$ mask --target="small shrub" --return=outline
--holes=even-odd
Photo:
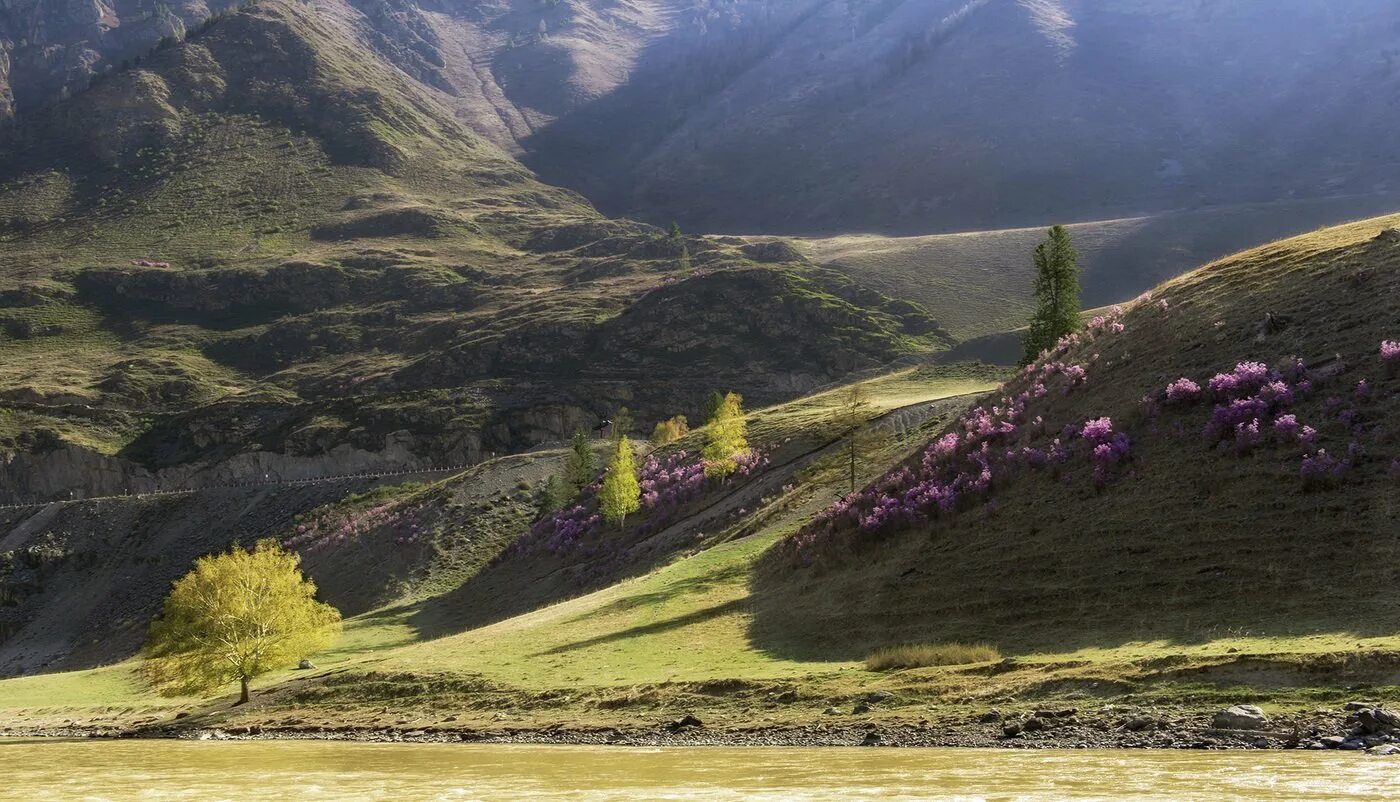
[[[970,644],[953,642],[937,644],[908,644],[877,649],[866,658],[865,667],[871,671],[881,671],[932,666],[960,665],[1000,660],[1002,655],[996,647],[986,643]]]

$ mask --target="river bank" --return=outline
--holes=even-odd
[[[194,717],[129,726],[107,726],[76,723],[51,726],[0,726],[0,738],[78,738],[218,740],[273,740],[434,743],[524,744],[654,747],[826,747],[832,746],[1042,749],[1332,749],[1400,757],[1400,717],[1379,706],[1350,702],[1350,709],[1312,711],[1271,717],[1256,729],[1220,726],[1226,711],[1144,710],[1113,705],[1089,711],[1069,708],[1006,712],[990,710],[969,721],[965,716],[910,720],[869,716],[855,720],[811,723],[707,724],[700,716],[688,713],[656,724],[516,726],[457,720],[450,715],[440,723],[373,726],[291,723],[246,723],[211,726]]]

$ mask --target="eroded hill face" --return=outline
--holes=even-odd
[[[20,120],[9,140],[0,195],[0,338],[3,447],[32,456],[9,464],[0,483],[9,496],[50,496],[224,481],[246,471],[291,477],[329,472],[336,465],[458,464],[560,438],[629,406],[643,425],[680,412],[698,416],[705,395],[717,387],[738,389],[756,402],[785,398],[859,368],[947,344],[949,338],[921,309],[860,288],[839,274],[814,268],[789,249],[667,233],[647,225],[605,219],[576,194],[540,183],[519,163],[460,123],[453,109],[381,51],[356,5],[265,1],[214,23],[75,97]]]

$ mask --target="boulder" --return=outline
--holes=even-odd
[[[1135,732],[1155,728],[1157,723],[1154,719],[1144,716],[1138,716],[1127,720],[1122,724],[1123,729]]]
[[[1400,746],[1393,744],[1385,744],[1368,750],[1369,754],[1380,756],[1393,756],[1400,755]]]
[[[878,732],[872,731],[866,734],[862,742],[861,746],[876,746],[880,744],[881,740],[881,736]]]
[[[1216,713],[1212,720],[1212,727],[1216,729],[1229,730],[1259,730],[1266,729],[1269,723],[1269,719],[1260,708],[1252,705],[1235,705]]]
[[[1046,728],[1046,722],[1044,719],[1034,716],[1032,716],[1025,721],[1022,726],[1025,731],[1038,731]]]
[[[310,670],[316,668],[315,664],[309,659],[301,659],[298,665],[298,670]]]
[[[702,721],[692,714],[687,714],[669,723],[668,728],[674,731],[691,728],[696,728],[703,727]]]

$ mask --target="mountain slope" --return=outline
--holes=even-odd
[[[1395,194],[1396,166],[1385,145],[1399,85],[1392,42],[1400,16],[1392,4],[1371,0],[1342,7],[1301,1],[1180,4],[1166,0],[1108,2],[1015,0],[815,0],[780,5],[760,3],[706,4],[649,43],[623,86],[544,127],[526,142],[527,161],[549,180],[581,189],[606,209],[631,211],[711,230],[786,233],[861,231],[916,233],[1035,225],[1052,216],[1064,222],[1135,216],[1148,211],[1382,190]]]
[[[858,743],[872,727],[894,743],[1005,745],[1002,726],[1039,710],[1078,709],[1078,716],[1010,743],[1166,746],[1201,742],[1251,744],[1258,732],[1231,738],[1211,728],[1211,713],[1227,703],[1260,702],[1280,728],[1342,727],[1342,717],[1317,713],[1355,699],[1358,687],[1386,699],[1400,686],[1395,585],[1399,367],[1378,346],[1400,326],[1400,216],[1330,229],[1239,254],[1172,281],[977,402],[944,395],[973,388],[943,368],[907,370],[866,380],[880,431],[858,473],[884,490],[904,480],[887,466],[919,464],[928,439],[974,430],[967,443],[996,442],[990,489],[931,521],[860,532],[821,514],[847,482],[839,388],[750,415],[752,442],[773,458],[760,472],[712,486],[670,518],[665,506],[542,552],[511,516],[529,517],[529,485],[547,473],[548,453],[515,458],[431,487],[409,487],[320,509],[283,533],[336,602],[353,613],[341,642],[314,659],[321,669],[269,676],[256,704],[229,709],[228,699],[155,699],[138,682],[135,662],[0,683],[0,724],[19,732],[257,728],[266,733],[664,743],[686,736],[657,723],[691,710],[704,722],[689,735],[757,743],[794,734],[806,742]],[[922,640],[990,640],[1007,660],[901,670],[870,670],[859,663],[876,646]],[[1237,429],[1205,437],[1217,404],[1256,398],[1267,396],[1263,439]],[[1014,468],[996,454],[1058,437],[1068,444],[1065,461]],[[1129,439],[1117,459],[1095,465],[1083,441],[1103,437],[1101,415]],[[1346,469],[1303,475],[1303,458],[1323,448],[1351,462]],[[116,569],[125,558],[80,536],[68,539]],[[1184,376],[1201,384],[1198,398],[1164,389]],[[27,542],[43,525],[20,525],[8,542]],[[1280,373],[1274,378],[1239,360],[1267,359]],[[514,535],[519,545],[483,563],[480,550],[504,549]],[[78,522],[88,502],[60,506]],[[1290,431],[1272,423],[1295,414],[1301,427]],[[1124,726],[1137,715],[1153,720],[1146,728]],[[69,582],[55,565],[53,587]]]
[[[222,481],[241,475],[315,476],[336,466],[459,464],[557,439],[629,405],[643,422],[689,412],[716,386],[733,387],[761,401],[788,397],[853,370],[947,344],[948,338],[922,310],[858,288],[838,273],[814,269],[786,251],[744,250],[744,242],[671,237],[646,225],[605,219],[574,193],[544,185],[498,148],[466,129],[430,89],[375,53],[366,16],[351,2],[308,4],[267,0],[213,24],[66,101],[24,117],[10,130],[0,197],[0,346],[6,357],[0,373],[0,443],[33,456],[5,467],[0,482],[10,497],[50,497]]]
[[[567,0],[327,0],[303,7],[353,48],[412,84],[464,127],[524,159],[548,181],[581,191],[607,211],[700,230],[790,234],[862,231],[915,234],[1131,217],[1164,210],[1373,193],[1397,197],[1397,167],[1387,148],[1400,84],[1393,39],[1400,13],[1386,0],[1363,0],[1341,7],[1302,0],[1190,4],[1159,0],[724,0],[665,0],[612,4]],[[0,12],[0,31],[22,119],[62,92],[77,92],[168,34],[192,29],[227,3],[171,2],[155,15],[133,0],[96,0],[52,9],[21,1]]]

